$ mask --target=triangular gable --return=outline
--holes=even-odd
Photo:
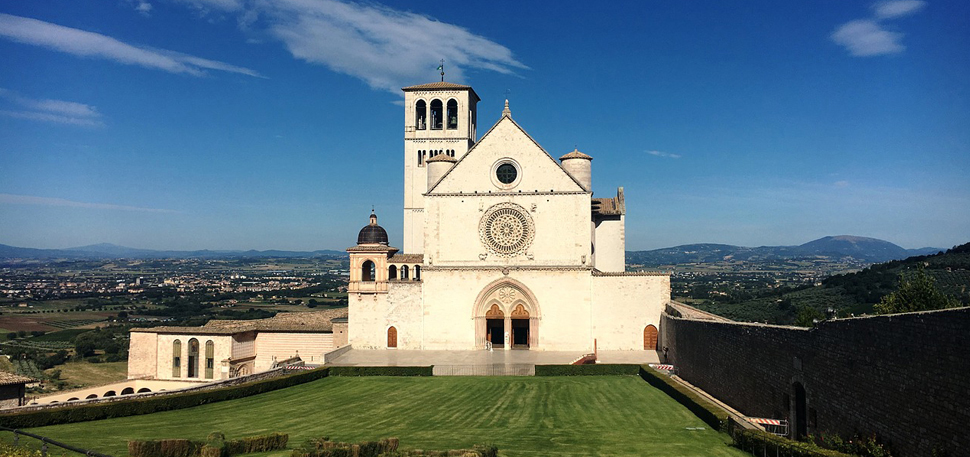
[[[511,158],[519,164],[522,175],[521,180],[515,188],[507,192],[553,191],[558,192],[585,192],[582,186],[545,150],[509,116],[503,116],[458,162],[429,189],[428,194],[473,193],[502,192],[492,184],[491,168],[498,161],[504,158]]]

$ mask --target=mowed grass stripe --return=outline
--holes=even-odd
[[[584,377],[443,377],[421,378],[378,377],[334,377],[247,398],[155,414],[34,429],[36,433],[79,446],[119,456],[127,454],[127,439],[189,438],[202,440],[211,431],[222,431],[230,438],[278,431],[290,434],[291,448],[309,438],[327,436],[340,441],[361,441],[396,436],[406,448],[441,449],[468,447],[477,443],[495,443],[506,456],[654,455],[659,456],[738,456],[747,455],[725,444],[726,436],[716,433],[686,409],[636,376],[592,376]],[[707,429],[688,432],[687,427]]]

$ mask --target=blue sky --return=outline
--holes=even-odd
[[[479,133],[498,121],[507,92],[514,117],[554,158],[576,147],[593,156],[593,183],[596,196],[611,196],[623,185],[627,196],[627,249],[650,249],[702,241],[752,246],[799,244],[827,235],[848,234],[886,239],[906,247],[950,247],[970,239],[970,1],[652,2],[465,2],[347,3],[335,0],[60,0],[0,3],[0,244],[56,249],[102,242],[153,249],[342,249],[352,245],[373,204],[394,245],[401,243],[403,124],[400,87],[438,80],[437,61],[445,59],[446,80],[472,85],[480,96]]]

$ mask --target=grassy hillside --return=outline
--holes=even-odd
[[[920,267],[935,280],[936,286],[945,293],[954,297],[965,305],[970,305],[970,242],[939,254],[920,256],[873,265],[859,272],[832,276],[824,280],[821,285],[793,291],[765,291],[756,298],[735,303],[691,303],[700,308],[735,320],[790,324],[795,323],[798,313],[807,308],[815,310],[824,317],[830,307],[840,316],[856,315],[872,313],[873,307],[885,295],[890,293],[897,287],[900,274],[906,275]]]
[[[328,436],[337,441],[373,440],[385,437],[398,437],[405,448],[444,449],[468,447],[476,443],[494,443],[505,456],[607,455],[670,456],[740,456],[747,455],[726,444],[727,437],[714,431],[680,404],[635,376],[537,377],[329,378],[252,397],[182,410],[93,422],[38,428],[33,432],[79,446],[114,455],[125,455],[127,439],[187,438],[202,439],[212,431],[223,431],[228,438],[276,431],[289,433],[291,449],[309,438]],[[264,454],[286,456],[288,451]]]

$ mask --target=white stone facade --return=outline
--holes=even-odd
[[[577,151],[564,155],[560,164],[512,120],[508,105],[497,123],[477,142],[474,138],[473,114],[459,116],[454,135],[467,135],[470,148],[453,159],[432,162],[441,179],[428,179],[427,168],[419,176],[414,170],[428,158],[416,156],[427,140],[420,137],[416,104],[422,100],[451,99],[478,100],[471,88],[443,82],[405,88],[405,205],[404,252],[387,245],[387,233],[380,229],[383,239],[363,235],[375,232],[376,219],[360,233],[358,245],[350,249],[349,343],[356,349],[395,349],[460,350],[492,348],[592,352],[594,347],[606,350],[652,350],[661,313],[671,293],[668,274],[625,273],[625,205],[622,187],[615,198],[593,198],[590,188],[592,158]],[[420,262],[420,279],[395,276],[395,266],[404,260]],[[413,214],[419,206],[421,223]]]

